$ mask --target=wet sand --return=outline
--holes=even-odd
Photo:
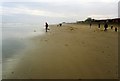
[[[29,49],[27,49],[21,57],[15,57],[19,60],[17,62],[17,59],[15,64],[13,59],[12,64],[8,66],[14,66],[9,68],[7,66],[3,73],[3,79],[117,79],[118,77],[118,33],[113,30],[110,29],[106,32],[104,32],[102,28],[98,30],[97,26],[92,26],[92,28],[89,27],[89,25],[73,24],[65,24],[61,27],[57,27],[56,25],[51,25],[50,27],[50,31],[49,31],[42,36],[36,36],[32,38],[29,39]]]

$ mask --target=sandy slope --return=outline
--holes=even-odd
[[[54,79],[82,79],[114,79],[118,77],[118,50],[118,33],[113,30],[110,29],[106,32],[102,31],[102,27],[100,30],[96,26],[92,26],[90,30],[89,25],[71,24],[67,24],[61,27],[54,26],[50,26],[50,31],[45,34],[46,35],[41,36],[37,36],[31,39],[30,40],[30,49],[26,50],[24,57],[19,58],[20,60],[16,65],[16,67],[8,72],[8,73],[3,75],[3,78],[8,78],[27,79]]]

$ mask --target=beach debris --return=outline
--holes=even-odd
[[[75,29],[71,27],[70,28],[71,31]]]

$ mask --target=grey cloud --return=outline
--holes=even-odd
[[[7,2],[3,3],[3,7],[15,8],[16,7],[25,7],[31,9],[42,10],[51,12],[55,13],[64,14],[67,16],[67,15],[71,15],[71,17],[65,18],[56,17],[56,18],[47,17],[47,18],[42,16],[38,17],[40,16],[35,17],[37,16],[27,16],[23,14],[19,15],[21,14],[17,15],[11,16],[4,16],[4,20],[5,19],[4,21],[11,20],[9,19],[12,18],[14,22],[15,18],[16,20],[18,19],[20,21],[25,18],[26,18],[26,21],[32,21],[33,20],[37,22],[40,21],[47,20],[48,18],[48,21],[53,22],[55,22],[55,20],[58,22],[63,21],[67,21],[69,22],[75,20],[82,20],[91,15],[111,15],[116,16],[118,14],[117,11],[117,3],[112,3],[96,2],[80,3],[68,3],[70,2],[66,3],[56,3],[40,2],[18,2],[12,3],[13,2],[8,3],[10,2],[5,3]],[[76,14],[77,16],[77,17],[75,16]],[[29,19],[31,18],[32,20]],[[27,19],[28,17],[28,20]]]

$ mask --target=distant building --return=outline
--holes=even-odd
[[[116,23],[120,22],[120,18],[113,18],[115,19],[110,19],[98,20],[94,20],[94,22],[104,23],[105,22],[112,23]]]
[[[102,23],[107,22],[107,20],[94,20],[94,22]]]
[[[105,22],[110,23],[120,23],[120,17],[116,18],[110,19],[103,19],[99,20],[93,19],[89,19],[89,18],[84,21],[76,21],[76,23],[87,23],[85,22],[89,23],[87,22],[96,23],[107,23]]]
[[[120,18],[114,18],[116,19],[111,19],[113,23],[118,23],[119,22],[120,24]]]

